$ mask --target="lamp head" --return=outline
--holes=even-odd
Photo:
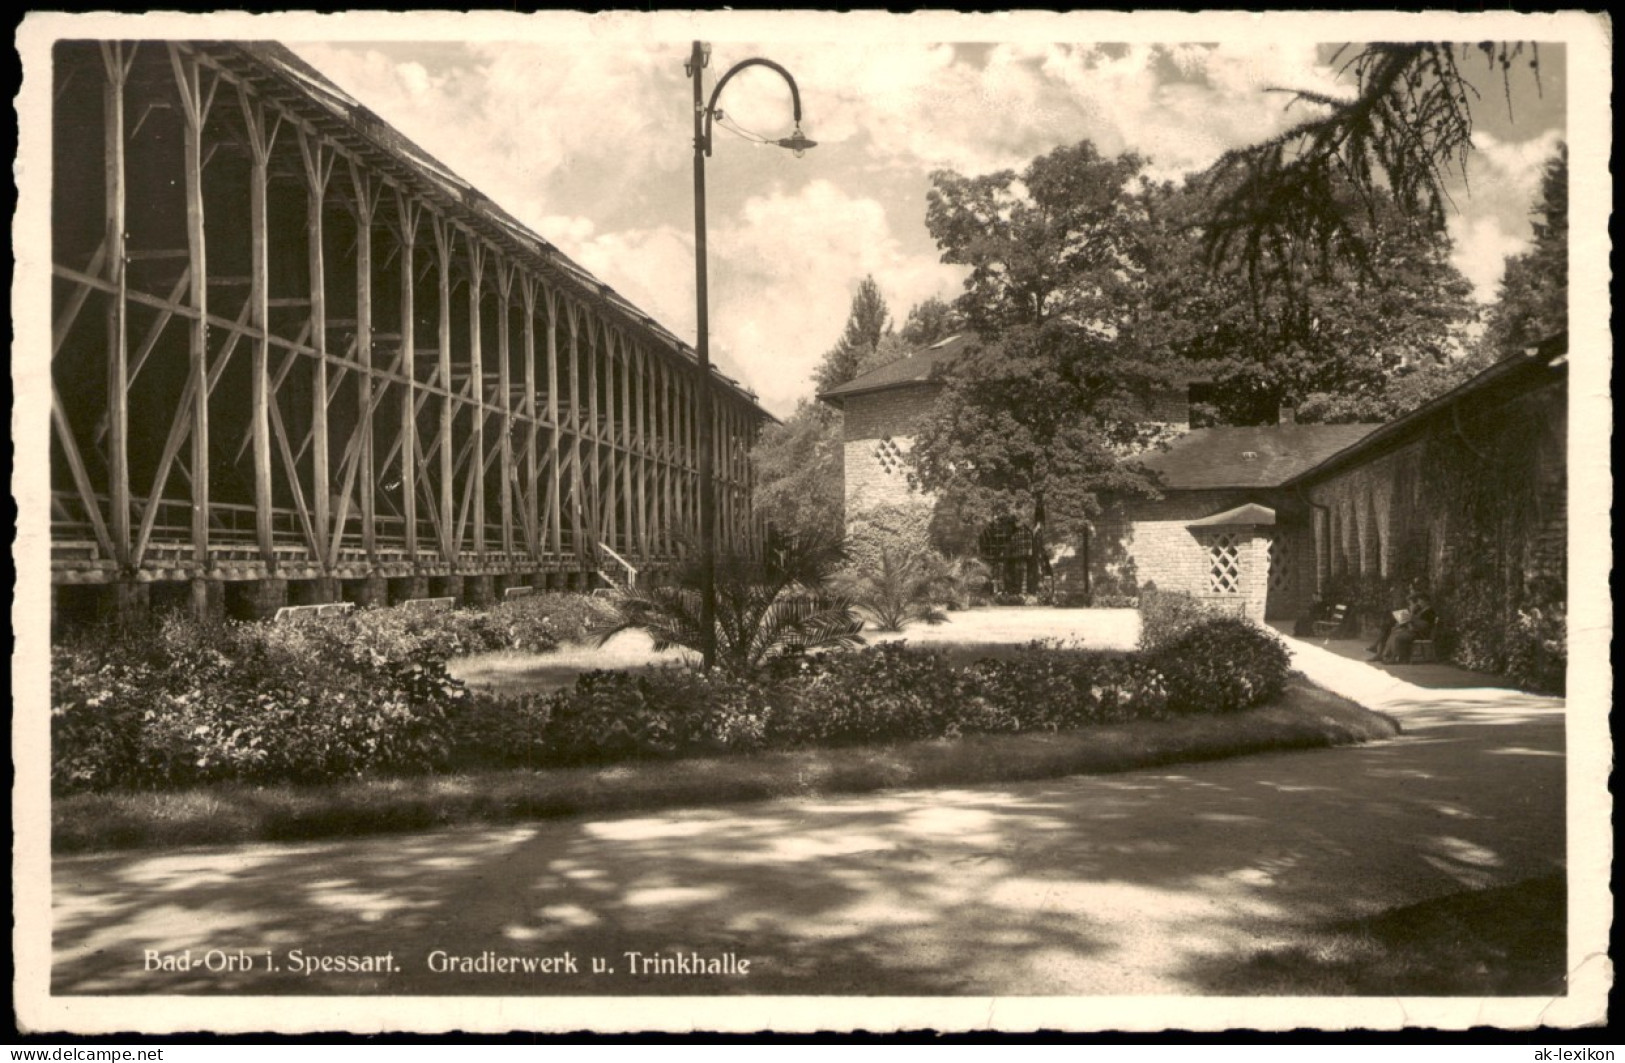
[[[808,139],[803,133],[798,124],[790,137],[780,139],[776,142],[778,146],[792,150],[797,158],[804,157],[805,151],[815,147],[818,142]]]

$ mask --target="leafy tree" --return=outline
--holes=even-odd
[[[965,327],[962,317],[951,304],[938,297],[934,296],[911,308],[900,331],[901,339],[914,348],[924,348],[963,331]]]
[[[786,536],[838,537],[842,530],[844,497],[841,413],[821,403],[803,399],[793,414],[781,424],[769,424],[762,431],[750,455],[755,475],[754,505],[757,513]]]
[[[883,337],[892,331],[889,308],[873,277],[865,276],[853,298],[848,318],[840,339],[825,355],[814,375],[817,391],[823,392],[847,382],[859,375],[861,366],[873,353]]]
[[[1138,155],[1105,157],[1087,140],[1035,159],[1025,170],[968,178],[947,171],[936,173],[928,200],[927,223],[946,260],[972,267],[957,307],[981,340],[961,358],[916,441],[913,456],[919,477],[962,521],[980,525],[1005,516],[1045,524],[1049,538],[1071,538],[1097,510],[1100,491],[1150,493],[1149,484],[1119,462],[1122,456],[1146,445],[1154,428],[1146,422],[1147,398],[1175,384],[1177,366],[1164,347],[1148,347],[1140,326],[1148,271],[1159,245]]]
[[[1191,377],[1209,382],[1210,415],[1226,424],[1271,422],[1282,403],[1297,401],[1316,411],[1337,405],[1340,419],[1378,418],[1396,403],[1386,393],[1402,377],[1424,367],[1448,367],[1461,357],[1467,327],[1477,316],[1469,283],[1450,262],[1449,236],[1405,216],[1379,193],[1372,212],[1359,214],[1355,225],[1366,248],[1368,271],[1336,258],[1323,261],[1301,258],[1277,276],[1283,283],[1255,286],[1242,263],[1204,262],[1204,207],[1214,175],[1194,177],[1183,189],[1161,188],[1148,195],[1150,260],[1144,304],[1135,324],[1144,344],[1185,365]],[[1428,373],[1411,382],[1443,380],[1451,374]],[[1353,190],[1340,183],[1336,190],[1350,198]]]
[[[1487,355],[1496,358],[1535,344],[1567,329],[1568,263],[1568,145],[1560,144],[1557,153],[1545,164],[1537,200],[1530,213],[1536,218],[1532,245],[1528,250],[1507,260],[1496,303],[1488,315],[1483,342]]]
[[[942,250],[942,261],[972,267],[957,306],[971,327],[985,336],[1013,326],[1038,327],[1055,318],[1075,325],[1109,329],[1130,274],[1143,264],[1135,261],[1135,226],[1144,220],[1143,207],[1133,189],[1145,160],[1129,152],[1114,159],[1103,157],[1091,142],[1083,141],[1037,158],[1019,175],[1009,170],[967,178],[952,171],[935,171],[927,201],[926,225]]]

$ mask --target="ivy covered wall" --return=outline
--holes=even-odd
[[[1439,649],[1462,666],[1503,675],[1529,689],[1561,692],[1566,661],[1567,411],[1566,373],[1551,370],[1441,406],[1410,432],[1352,464],[1305,480],[1304,494],[1315,507],[1315,578],[1323,599],[1349,602],[1370,617],[1386,607],[1396,590],[1419,580],[1429,588],[1441,617]]]

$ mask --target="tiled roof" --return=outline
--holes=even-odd
[[[1147,454],[1138,460],[1148,470],[1156,474],[1162,486],[1172,489],[1259,488],[1277,486],[1355,443],[1380,427],[1376,424],[1291,424],[1250,427],[1219,427],[1192,430],[1174,441],[1168,449]]]
[[[879,367],[848,382],[820,393],[819,398],[838,406],[844,398],[856,394],[929,382],[933,379],[938,366],[946,365],[960,356],[976,341],[972,334],[964,333],[951,336],[917,353]]]

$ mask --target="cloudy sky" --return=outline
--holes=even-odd
[[[1209,166],[1224,150],[1266,138],[1300,115],[1273,86],[1346,93],[1329,48],[1304,35],[1315,24],[1299,22],[1287,34],[1266,23],[1185,23],[1192,44],[1148,35],[1134,23],[1068,16],[1017,29],[1001,18],[930,23],[835,16],[816,21],[652,25],[627,16],[607,23],[545,15],[493,35],[403,21],[365,39],[288,39],[287,44],[332,80],[685,339],[694,339],[691,88],[684,71],[688,39],[699,31],[715,43],[706,85],[739,59],[764,55],[788,67],[801,87],[805,133],[820,143],[803,158],[719,128],[707,169],[713,358],[782,416],[811,393],[810,372],[840,333],[855,285],[868,273],[877,279],[899,324],[910,306],[929,297],[958,295],[964,271],[944,264],[923,223],[931,172],[945,168],[969,175],[1023,166],[1035,156],[1087,137],[1109,154],[1132,149],[1150,158],[1153,176],[1173,177]],[[1514,70],[1512,110],[1475,51],[1465,67],[1482,82],[1467,187],[1455,190],[1456,261],[1484,300],[1492,298],[1503,260],[1530,239],[1528,211],[1541,165],[1564,135],[1567,71],[1561,44],[1540,49],[1540,91],[1527,67]],[[777,74],[752,68],[730,82],[720,103],[730,123],[758,136],[783,137],[791,130],[789,93]]]

